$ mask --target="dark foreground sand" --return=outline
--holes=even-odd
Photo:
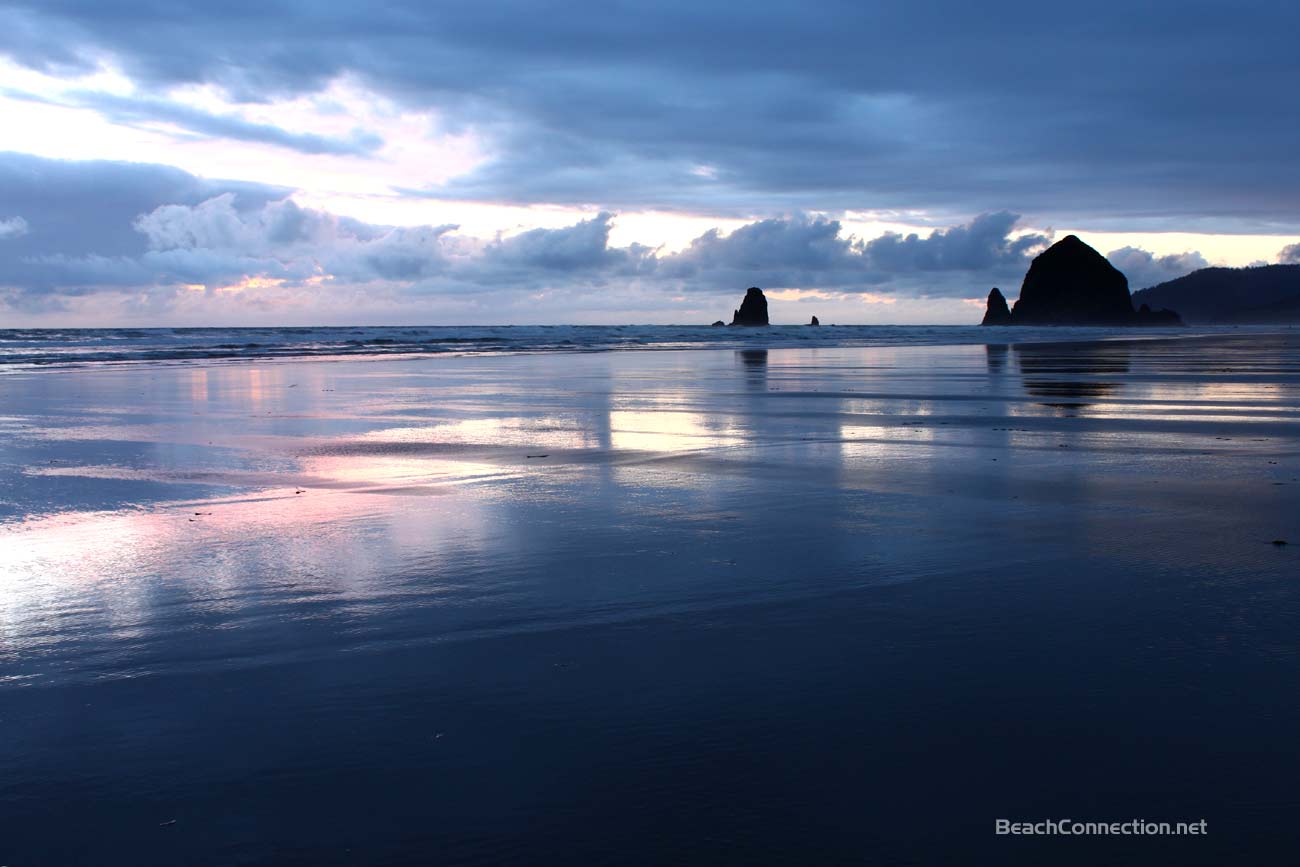
[[[898,864],[1289,864],[1300,852],[1300,697],[1300,337],[1250,337],[1021,346],[553,354],[517,357],[217,365],[37,373],[0,378],[0,864]],[[1206,838],[1008,838],[993,833],[997,819],[1207,821]]]

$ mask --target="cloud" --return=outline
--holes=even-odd
[[[745,225],[726,235],[716,228],[700,236],[683,252],[667,258],[667,271],[686,277],[708,272],[739,273],[791,272],[803,274],[864,273],[869,265],[851,239],[841,237],[842,227],[838,221],[825,218],[796,215],[792,217],[761,220]],[[777,278],[772,285],[797,282],[799,278]]]
[[[250,121],[235,114],[210,113],[175,101],[143,97],[132,97],[89,91],[71,92],[58,100],[44,100],[26,94],[28,98],[75,107],[92,109],[113,122],[131,126],[163,123],[177,126],[186,134],[212,138],[264,143],[307,154],[370,156],[383,146],[384,139],[373,133],[357,128],[347,137],[334,137],[311,133],[292,132],[275,125]]]
[[[236,208],[254,210],[286,196],[287,190],[235,181],[206,180],[166,166],[102,161],[71,162],[0,152],[0,183],[5,207],[20,212],[31,231],[7,237],[0,261],[0,285],[21,290],[26,295],[72,291],[87,274],[72,267],[73,260],[132,263],[147,250],[146,237],[132,226],[135,218],[166,204],[193,205],[229,193]],[[143,276],[130,268],[119,269],[116,278],[112,270],[102,267],[93,270],[113,285],[132,285]]]
[[[610,241],[615,215],[607,211],[562,228],[541,228],[484,240],[463,234],[453,224],[397,227],[368,223],[301,206],[288,197],[273,198],[270,190],[224,189],[186,175],[117,164],[62,165],[34,164],[52,182],[69,173],[84,179],[91,191],[120,188],[123,174],[156,189],[134,201],[152,205],[127,219],[120,205],[89,222],[81,235],[64,235],[55,247],[30,248],[0,264],[0,282],[11,304],[31,309],[58,297],[79,298],[98,292],[150,296],[155,313],[179,292],[240,293],[231,306],[287,298],[327,305],[362,304],[377,297],[400,308],[401,299],[474,298],[504,306],[541,292],[567,299],[568,309],[600,308],[613,296],[655,309],[675,297],[732,294],[748,285],[854,294],[960,297],[982,293],[989,281],[1022,273],[1032,252],[1049,239],[1040,235],[1016,235],[1017,215],[999,212],[921,236],[886,235],[869,241],[849,236],[838,221],[805,213],[751,222],[731,232],[707,231],[678,253],[638,245],[614,246]],[[117,237],[110,220],[122,219],[133,236],[130,244]],[[170,192],[182,201],[157,203],[154,198]],[[199,199],[200,189],[216,193]]]
[[[234,193],[226,193],[195,205],[164,205],[134,221],[135,229],[146,237],[149,250],[137,260],[151,272],[153,283],[197,283],[212,285],[254,278],[299,281],[327,278],[331,283],[365,283],[373,281],[414,282],[443,271],[448,267],[444,239],[456,226],[387,227],[369,224],[302,207],[288,199],[266,203],[258,210],[239,210]]]
[[[10,218],[0,218],[0,240],[19,237],[28,233],[28,223],[22,216],[15,216]]]
[[[1051,240],[1035,233],[1012,238],[1019,215],[1000,212],[980,215],[967,224],[932,231],[927,237],[889,233],[867,241],[846,236],[839,221],[803,215],[752,222],[725,236],[715,229],[699,237],[683,252],[662,258],[659,272],[713,290],[752,282],[774,288],[821,288],[844,292],[875,292],[905,290],[917,295],[949,296],[970,294],[974,286],[1015,277],[1025,271],[1031,254]]]
[[[1000,210],[923,234],[886,233],[874,238],[855,237],[839,221],[823,215],[799,213],[748,222],[728,233],[710,229],[676,252],[610,242],[617,215],[606,210],[571,225],[482,238],[462,233],[455,224],[395,226],[366,222],[297,204],[285,190],[198,178],[166,167],[118,163],[71,163],[0,154],[0,182],[23,217],[6,218],[0,226],[40,227],[24,233],[9,229],[0,266],[0,295],[16,310],[38,311],[94,302],[103,310],[110,302],[163,319],[200,296],[228,317],[290,308],[342,322],[415,309],[454,309],[478,322],[640,316],[642,321],[666,321],[678,310],[732,309],[735,293],[750,285],[837,298],[851,305],[881,299],[942,306],[944,299],[982,298],[990,286],[1017,287],[1032,257],[1052,240],[1050,235],[1024,231],[1016,214]],[[1136,289],[1180,276],[1208,264],[1198,252],[1161,256],[1129,246],[1108,255]]]
[[[259,210],[241,210],[236,206],[237,198],[234,193],[224,193],[195,205],[175,204],[163,205],[137,218],[133,224],[135,229],[146,237],[150,250],[163,251],[190,249],[207,249],[219,251],[239,251],[255,255],[269,255],[279,250],[293,250],[304,244],[318,244],[361,236],[372,237],[375,231],[358,222],[341,220],[323,212],[300,208],[290,198],[266,203]]]
[[[978,216],[968,225],[933,231],[926,239],[914,234],[904,235],[888,233],[866,244],[863,251],[879,268],[889,271],[939,271],[956,270],[977,271],[1012,266],[1019,269],[1025,264],[1027,254],[1049,244],[1051,239],[1048,235],[1026,233],[1012,239],[1011,234],[1020,219],[1019,215],[1003,211]]]
[[[538,229],[487,241],[456,235],[456,225],[394,227],[371,224],[301,207],[289,199],[266,203],[257,211],[237,209],[235,194],[226,193],[195,205],[164,205],[136,219],[133,226],[147,239],[148,251],[135,261],[149,271],[152,283],[219,283],[251,278],[324,282],[331,286],[383,282],[410,292],[459,291],[470,286],[491,286],[521,293],[555,281],[568,282],[590,275],[602,280],[635,274],[641,263],[653,269],[652,251],[639,245],[616,249],[608,244],[613,215],[608,213],[560,229]]]
[[[1107,259],[1128,278],[1130,289],[1134,291],[1184,276],[1196,270],[1208,267],[1210,263],[1197,251],[1157,256],[1143,249],[1127,246],[1107,253]]]
[[[637,245],[617,250],[609,246],[610,230],[614,215],[608,212],[602,212],[593,218],[562,229],[534,229],[503,239],[498,239],[484,249],[484,260],[496,264],[521,268],[566,273],[597,271],[618,272],[651,254],[650,249]]]
[[[588,0],[478,4],[254,4],[231,16],[218,3],[177,0],[164,8],[119,0],[77,4],[11,0],[0,13],[0,51],[33,69],[85,71],[110,60],[143,90],[214,84],[237,100],[260,103],[316,92],[344,74],[405,105],[438,110],[447,128],[479,131],[493,158],[445,186],[411,177],[409,193],[454,199],[554,203],[622,209],[667,208],[741,216],[812,211],[923,209],[947,219],[997,206],[1082,228],[1215,231],[1296,225],[1300,178],[1294,170],[1300,127],[1279,112],[1300,69],[1291,34],[1300,28],[1300,5],[1244,0],[1228,15],[1212,4],[1099,2],[1081,18],[1077,8],[1016,0],[990,16],[981,5],[948,0],[885,4],[868,15],[834,0],[816,6],[757,0],[738,14],[733,3],[666,0],[649,17],[636,8]],[[172,118],[207,135],[280,135],[208,118]],[[118,105],[126,120],[178,110],[164,105]],[[317,146],[294,138],[285,146]]]
[[[1282,264],[1300,264],[1300,243],[1285,246],[1278,254],[1278,262]]]

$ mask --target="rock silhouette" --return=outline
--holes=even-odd
[[[1146,302],[1153,306],[1175,305],[1187,322],[1195,324],[1279,323],[1300,324],[1300,264],[1281,264],[1241,268],[1212,267],[1198,270],[1186,276],[1135,292],[1132,297],[1135,303]]]
[[[820,324],[818,317],[814,315],[809,323],[810,326],[819,326]]]
[[[994,287],[989,293],[985,315],[981,323],[983,325],[1012,325],[1012,315],[1004,297],[998,288]]]
[[[740,308],[734,311],[731,326],[768,326],[769,322],[766,298],[759,287],[750,287],[747,291]]]
[[[1069,235],[1051,246],[1033,260],[1023,282],[1019,298],[1013,309],[1014,324],[1046,325],[1108,325],[1129,324],[1135,316],[1130,296],[1127,279],[1099,253],[1076,236]]]
[[[711,327],[721,327],[727,324],[721,320],[717,320],[713,322]]]
[[[1143,303],[1136,312],[1136,323],[1140,325],[1183,325],[1179,314],[1171,310],[1163,309],[1153,311],[1148,304]]]
[[[1069,235],[1051,246],[1032,261],[1024,279],[1018,300],[1007,314],[1005,297],[995,288],[990,294],[983,324],[1024,325],[1182,325],[1178,314],[1168,310],[1135,312],[1129,291],[1127,278],[1101,254],[1074,235]]]
[[[1043,399],[1044,406],[1073,415],[1097,401],[1115,393],[1122,385],[1130,370],[1128,341],[1099,341],[1091,344],[1074,345],[1062,350],[1062,344],[1044,343],[1013,344],[1012,349],[1027,394]]]

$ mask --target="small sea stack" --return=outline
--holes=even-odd
[[[813,315],[810,322],[807,324],[810,326],[819,326],[820,324],[819,320],[817,316]]]
[[[749,287],[740,307],[733,312],[732,326],[769,326],[767,301],[761,289],[757,287]]]
[[[1149,305],[1144,303],[1136,310],[1136,323],[1140,325],[1153,325],[1178,326],[1184,324],[1177,312],[1167,309],[1152,310]]]
[[[994,287],[990,292],[988,298],[986,312],[981,324],[986,326],[1005,325],[1012,325],[1012,315],[1005,298],[998,287]]]

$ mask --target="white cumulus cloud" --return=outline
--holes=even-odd
[[[26,220],[20,216],[8,218],[0,218],[0,240],[19,237],[28,233],[28,225]]]

